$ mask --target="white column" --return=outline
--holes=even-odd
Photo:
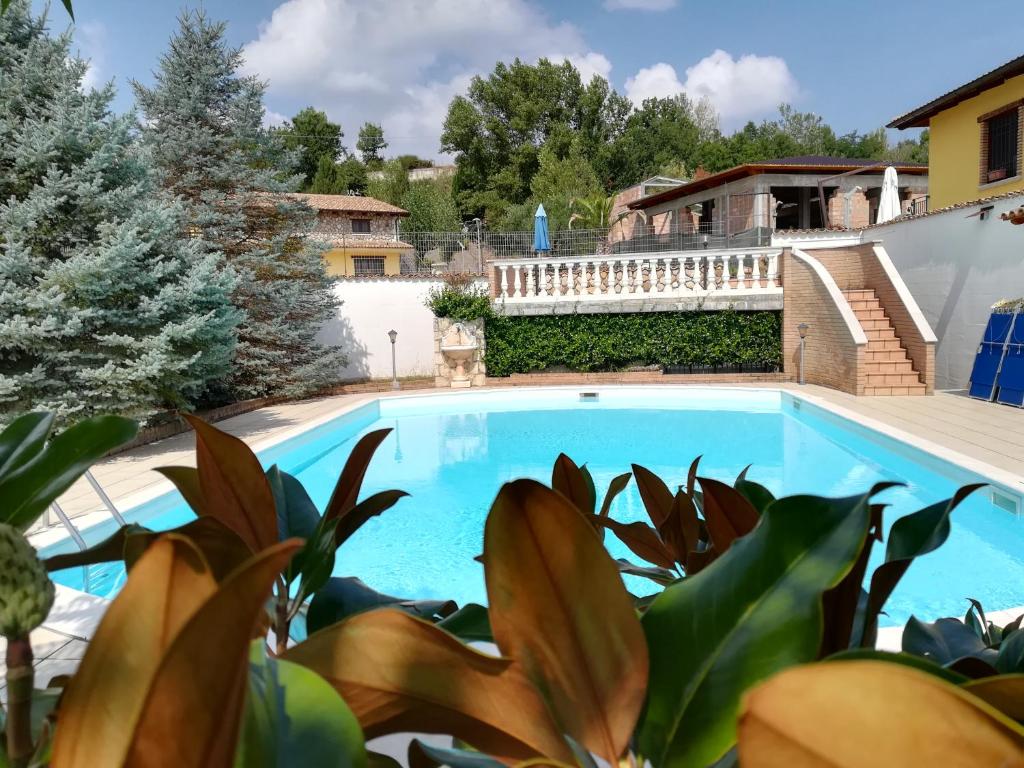
[[[516,299],[520,298],[521,294],[521,267],[517,264],[513,269],[513,294]]]
[[[569,297],[575,297],[577,294],[574,275],[577,263],[568,260],[567,265],[568,278],[567,281],[567,289]]]
[[[526,279],[526,296],[531,299],[536,297],[534,276],[535,270],[535,265],[531,264],[527,266]]]
[[[498,266],[501,275],[500,284],[500,297],[503,299],[508,299],[508,271],[507,266],[500,265]]]

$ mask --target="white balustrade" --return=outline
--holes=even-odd
[[[680,251],[661,254],[600,255],[552,258],[548,257],[494,260],[492,273],[498,301],[513,303],[567,302],[637,299],[648,297],[670,298],[703,297],[717,293],[740,296],[759,294],[782,294],[779,276],[780,249],[759,247],[745,249]]]

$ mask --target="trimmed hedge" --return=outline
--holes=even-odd
[[[492,316],[486,320],[486,363],[488,375],[497,377],[539,371],[558,365],[579,372],[613,371],[636,365],[717,367],[726,366],[775,366],[781,362],[781,317],[779,311],[695,312],[551,315],[519,317]]]

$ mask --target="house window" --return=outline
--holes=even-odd
[[[352,232],[355,234],[371,234],[371,223],[369,219],[351,219]]]
[[[384,264],[385,260],[383,256],[363,256],[361,257],[353,257],[354,273],[356,276],[367,275],[385,275]]]
[[[1019,172],[1020,128],[1019,107],[1015,107],[985,118],[982,122],[982,172],[980,182],[983,184],[996,182],[1017,176]]]

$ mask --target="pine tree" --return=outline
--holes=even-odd
[[[308,235],[315,224],[315,213],[290,193],[298,189],[304,178],[295,172],[297,156],[283,146],[280,136],[261,127],[265,85],[254,78],[240,76],[241,52],[227,45],[224,24],[210,21],[200,12],[182,14],[168,51],[162,56],[152,89],[134,82],[137,100],[146,120],[142,130],[144,143],[151,150],[163,186],[186,204],[188,231],[207,252],[219,254],[240,276],[231,300],[246,314],[239,328],[239,343],[231,383],[236,396],[302,395],[334,382],[346,359],[340,350],[316,343],[317,331],[336,314],[337,303],[320,249]]]
[[[112,86],[83,93],[81,85],[87,64],[71,56],[69,36],[49,37],[45,18],[32,18],[27,0],[17,0],[0,19],[0,234],[0,405],[5,419],[31,409],[54,409],[65,422],[105,411],[143,418],[166,408],[190,408],[228,373],[239,315],[227,299],[235,279],[197,246],[180,238],[184,211],[157,188],[134,139],[135,117],[111,115]]]

